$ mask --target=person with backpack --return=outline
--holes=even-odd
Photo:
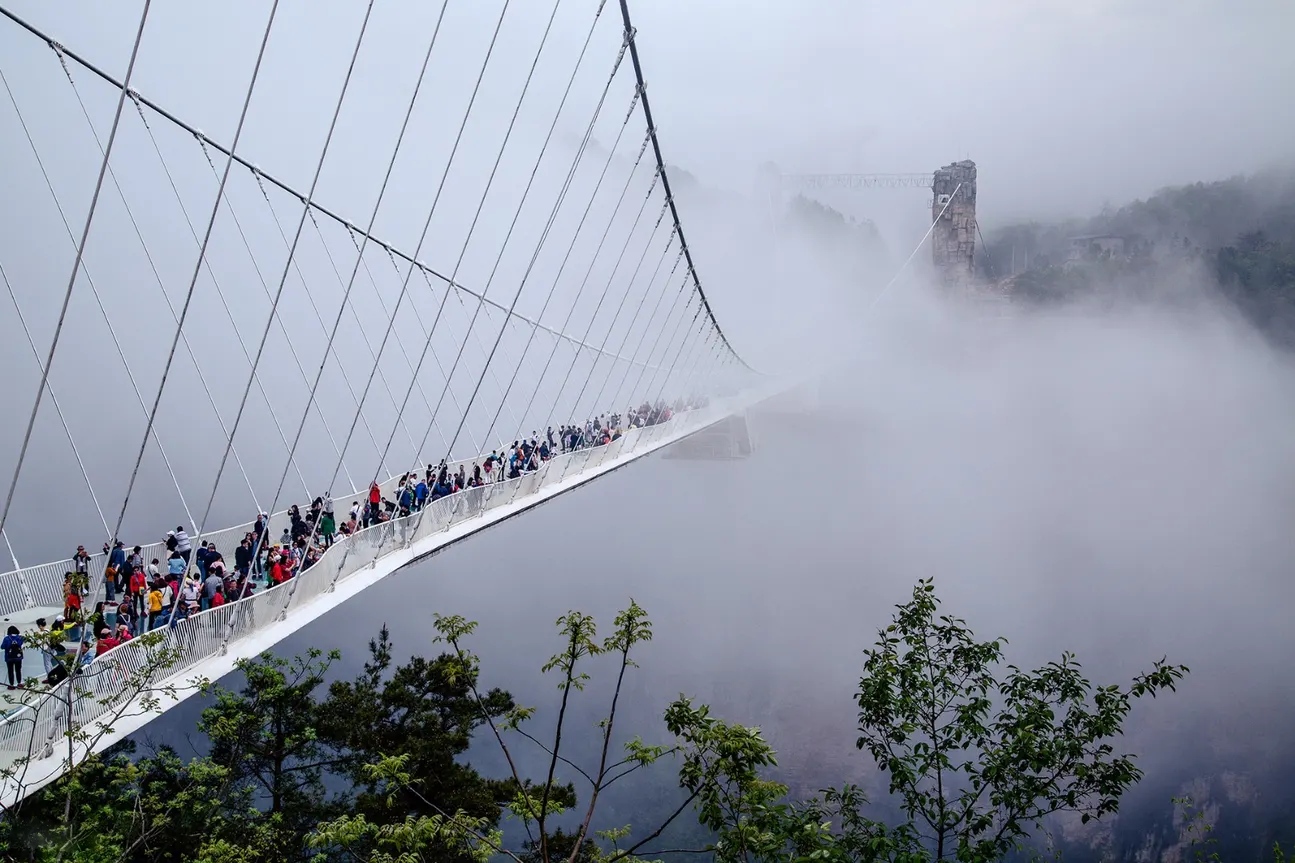
[[[3,652],[7,673],[8,690],[12,690],[23,685],[23,674],[22,669],[24,640],[16,626],[10,625],[7,630],[7,634],[0,644],[0,648]]]

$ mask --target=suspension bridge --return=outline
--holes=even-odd
[[[681,440],[721,425],[790,385],[755,372],[733,346],[705,289],[670,181],[627,0],[556,0],[550,4],[425,4],[394,13],[373,1],[352,6],[325,51],[305,9],[265,0],[254,37],[220,67],[220,95],[232,110],[227,134],[206,134],[181,105],[165,103],[166,74],[145,75],[149,55],[203,42],[169,36],[155,19],[175,10],[144,0],[122,55],[98,63],[37,20],[0,5],[0,137],[7,194],[0,233],[0,275],[12,310],[0,317],[12,422],[0,433],[1,533],[12,568],[0,574],[0,616],[28,637],[17,687],[5,690],[0,728],[0,803],[20,800],[197,690],[185,681],[216,678],[405,565]],[[132,639],[100,642],[90,628],[121,613],[130,574],[156,559],[181,589],[160,612],[136,617]],[[195,552],[221,560],[225,602],[190,608],[182,585],[210,574]],[[68,615],[55,637],[35,633],[36,620]],[[319,75],[293,67],[304,39]],[[938,224],[964,185],[956,184],[933,211]]]

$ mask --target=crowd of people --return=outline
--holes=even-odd
[[[314,566],[333,543],[362,529],[416,513],[438,500],[468,489],[517,478],[536,470],[556,455],[611,443],[627,430],[666,422],[685,404],[645,403],[623,414],[600,415],[581,425],[560,425],[492,452],[469,467],[462,463],[453,471],[446,462],[403,474],[389,497],[375,481],[339,521],[331,494],[319,495],[304,510],[294,503],[288,510],[289,524],[275,542],[268,536],[269,514],[261,513],[235,549],[232,565],[212,543],[202,539],[196,549],[183,524],[165,534],[166,559],[154,558],[145,563],[142,545],[127,550],[122,541],[104,545],[103,597],[87,615],[83,605],[94,592],[91,582],[91,558],[84,546],[77,546],[63,584],[64,607],[52,620],[37,619],[35,632],[24,635],[13,625],[0,643],[6,664],[9,690],[24,686],[23,655],[28,646],[41,652],[45,685],[56,684],[112,648],[159,627],[172,626],[189,617],[286,582]]]

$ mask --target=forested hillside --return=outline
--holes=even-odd
[[[1164,189],[1149,197],[1117,208],[1108,207],[1092,218],[1053,223],[1030,222],[991,231],[978,262],[982,276],[997,280],[1010,277],[1014,297],[1035,302],[1053,302],[1102,296],[1115,297],[1163,293],[1195,271],[1214,283],[1263,333],[1284,346],[1295,348],[1295,172],[1274,170],[1250,176]]]

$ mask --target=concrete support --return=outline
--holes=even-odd
[[[933,178],[932,218],[936,223],[932,236],[933,261],[939,278],[946,287],[967,286],[973,280],[976,227],[976,165],[971,159],[953,163],[937,170]]]

